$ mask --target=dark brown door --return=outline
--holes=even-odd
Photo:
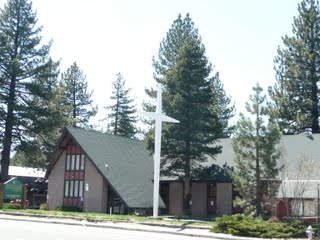
[[[214,183],[209,183],[208,186],[207,202],[207,206],[208,214],[216,214],[216,184]]]

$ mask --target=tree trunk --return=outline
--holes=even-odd
[[[312,81],[312,97],[311,95],[312,101],[311,115],[312,119],[312,133],[318,133],[320,132],[319,123],[319,119],[318,100],[318,91],[317,80],[318,80],[316,75],[315,64],[313,64],[313,68],[312,69],[313,73],[311,81]]]
[[[311,125],[312,131],[312,133],[319,133],[320,130],[319,125],[319,121],[318,100],[318,88],[317,84],[318,80],[317,73],[317,65],[316,56],[315,52],[316,52],[315,48],[316,40],[316,33],[315,35],[316,29],[315,31],[314,26],[312,23],[311,30],[311,40],[310,53],[312,57],[311,62],[310,80],[311,82],[311,98],[312,104],[311,109],[312,127]]]
[[[190,160],[186,162],[185,170],[186,170],[185,174],[184,185],[184,192],[183,209],[183,214],[186,215],[190,215],[190,202],[191,198],[190,187]]]
[[[190,215],[190,202],[191,198],[190,185],[190,173],[191,169],[190,150],[190,143],[188,140],[186,143],[186,154],[185,167],[184,188],[184,196],[183,207],[183,211],[184,215]]]
[[[76,90],[75,81],[74,79],[73,86],[73,101],[72,106],[73,104],[73,109],[72,116],[74,121],[73,126],[74,127],[78,126],[77,125],[77,111],[76,107],[77,109],[76,102]]]
[[[12,134],[13,130],[14,118],[13,112],[14,112],[15,91],[16,85],[16,80],[14,76],[11,80],[9,96],[7,108],[7,113],[5,121],[5,131],[3,141],[3,146],[1,162],[1,175],[0,182],[4,182],[8,180],[9,178],[9,174],[10,156],[12,140]]]
[[[259,134],[260,124],[260,113],[258,108],[256,115],[257,118],[256,123],[257,121],[256,130],[256,172],[256,217],[259,217],[261,214],[262,210],[261,206],[262,202],[261,180],[260,177],[260,158],[259,154],[260,148],[259,150],[260,138]],[[257,106],[259,106],[258,99],[257,100]]]

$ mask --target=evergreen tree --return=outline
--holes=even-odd
[[[113,83],[113,89],[111,99],[114,103],[105,108],[110,111],[107,120],[110,121],[110,130],[112,134],[132,138],[134,138],[137,131],[135,124],[137,121],[136,115],[135,117],[136,109],[133,103],[134,99],[130,98],[129,93],[131,89],[127,89],[125,86],[125,81],[120,73],[117,73],[117,79]]]
[[[45,105],[41,109],[37,108],[30,104],[37,91],[42,89],[41,84],[37,84],[36,78],[41,75],[45,78],[49,77],[53,74],[50,70],[55,63],[49,57],[50,44],[42,45],[40,33],[42,28],[37,25],[36,13],[32,9],[32,5],[30,1],[26,0],[8,0],[0,12],[0,82],[1,86],[0,90],[1,132],[2,153],[1,160],[1,175],[0,182],[8,180],[8,172],[10,161],[10,154],[14,147],[22,141],[26,142],[30,140],[29,136],[37,135],[36,123],[42,120],[36,118],[40,115],[40,111],[44,111]],[[37,114],[33,116],[30,112],[37,110]]]
[[[227,96],[225,90],[224,91],[224,86],[219,77],[219,73],[215,73],[217,74],[213,77],[211,79],[213,95],[214,95],[213,101],[211,105],[212,107],[212,111],[217,114],[219,121],[222,126],[220,129],[221,132],[219,138],[225,138],[230,137],[234,128],[234,126],[230,126],[229,121],[235,114],[235,109],[234,105],[231,105],[231,98]],[[216,129],[219,130],[219,128]]]
[[[92,106],[93,100],[91,99],[93,92],[89,93],[88,90],[88,84],[82,70],[78,66],[76,63],[73,63],[67,70],[66,72],[62,74],[61,81],[63,86],[65,90],[65,95],[66,101],[71,105],[71,110],[68,115],[73,118],[73,126],[76,126],[84,128],[93,128],[89,123],[90,118],[96,115],[97,111],[97,107]]]
[[[45,72],[36,76],[35,80],[29,88],[33,94],[27,102],[28,106],[32,107],[21,117],[24,119],[29,119],[34,118],[32,125],[28,125],[30,129],[32,127],[33,131],[31,132],[24,133],[19,145],[16,148],[16,153],[13,158],[14,162],[18,158],[21,165],[30,167],[45,168],[51,159],[63,127],[72,123],[72,119],[65,114],[70,111],[70,107],[64,99],[64,90],[58,82],[58,77],[59,73],[58,68],[58,64],[56,63]]]
[[[278,54],[275,59],[275,66],[277,81],[274,87],[268,89],[273,102],[274,116],[278,119],[281,130],[286,134],[296,134],[305,131],[308,127],[314,133],[320,133],[319,122],[319,98],[320,70],[320,15],[319,2],[315,0],[303,0],[299,5],[298,9],[299,13],[298,17],[294,17],[293,30],[293,37],[287,36],[283,37],[283,41],[284,47],[278,49]]]
[[[191,195],[189,187],[191,178],[194,172],[199,166],[199,164],[206,161],[206,155],[213,156],[221,152],[221,146],[215,145],[216,140],[223,135],[227,123],[228,117],[221,121],[223,112],[219,105],[219,101],[224,101],[223,107],[229,108],[228,103],[223,100],[225,98],[223,89],[215,89],[218,86],[222,87],[217,74],[214,78],[210,78],[212,67],[205,55],[205,48],[197,31],[188,13],[184,19],[180,15],[173,23],[166,36],[160,44],[158,59],[154,59],[153,63],[155,71],[155,80],[163,85],[163,111],[169,116],[179,120],[180,124],[163,124],[163,130],[162,159],[162,175],[175,176],[184,179],[184,208],[185,214],[188,214],[190,209],[189,202]],[[154,96],[153,91],[149,90],[150,96]],[[147,141],[150,147],[150,138]]]
[[[251,210],[255,210],[255,215],[260,216],[262,212],[263,194],[262,187],[262,179],[265,180],[275,179],[278,173],[277,159],[279,158],[280,154],[276,147],[280,140],[281,134],[277,124],[270,118],[267,124],[263,121],[268,117],[268,109],[266,106],[266,96],[262,93],[263,90],[258,84],[253,88],[254,94],[250,96],[250,103],[246,103],[246,110],[252,117],[246,117],[242,114],[240,114],[240,118],[236,125],[233,140],[233,148],[235,155],[235,159],[236,166],[235,173],[232,174],[234,186],[242,197],[243,205],[245,211],[250,212]]]

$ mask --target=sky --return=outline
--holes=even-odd
[[[155,86],[153,75],[152,58],[157,56],[160,44],[180,12],[184,16],[188,12],[199,31],[203,43],[206,48],[206,55],[214,67],[212,76],[218,71],[226,92],[230,96],[236,107],[236,116],[245,111],[244,105],[252,91],[252,87],[258,82],[265,90],[275,83],[275,74],[273,61],[277,53],[278,46],[282,44],[282,37],[287,34],[292,36],[292,29],[293,17],[297,15],[298,0],[89,0],[33,0],[33,7],[37,12],[39,24],[43,26],[42,34],[44,38],[43,43],[52,40],[51,56],[56,60],[61,60],[60,68],[63,73],[74,61],[83,71],[89,84],[89,89],[93,91],[93,99],[99,110],[96,120],[106,118],[105,106],[111,103],[112,81],[116,80],[116,74],[120,72],[126,81],[128,87],[132,88],[130,95],[136,99],[137,106],[140,111],[142,101],[148,99],[144,92],[145,87]]]

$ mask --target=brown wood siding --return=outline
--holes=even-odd
[[[169,188],[169,213],[170,215],[181,216],[183,215],[183,185],[182,183],[178,183],[172,182],[174,183],[170,183]]]
[[[65,164],[66,152],[64,151],[60,156],[56,163],[51,170],[50,174],[48,178],[48,207],[51,211],[52,210],[63,205],[63,200],[64,190],[63,185],[64,187],[64,174]]]
[[[192,196],[191,215],[194,217],[206,217],[207,215],[207,184],[205,183],[192,183]]]
[[[85,169],[85,183],[89,183],[89,192],[85,192],[84,195],[85,196],[84,201],[84,208],[87,200],[87,206],[88,212],[99,212],[103,213],[107,212],[106,205],[107,207],[107,193],[106,184],[103,178],[92,163],[91,162],[91,161],[87,159]]]
[[[217,214],[218,216],[227,215],[231,215],[232,213],[232,208],[233,204],[232,197],[232,183],[217,183]]]

